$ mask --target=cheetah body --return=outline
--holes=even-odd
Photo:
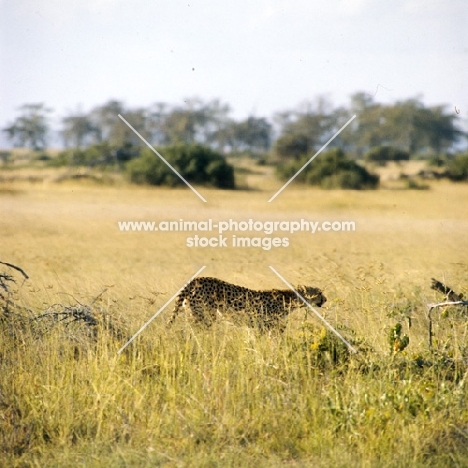
[[[262,328],[270,328],[276,325],[295,308],[304,307],[304,302],[291,290],[271,290],[257,291],[225,282],[216,278],[202,277],[194,279],[187,284],[177,297],[174,309],[168,325],[173,323],[181,309],[189,310],[196,322],[203,322],[209,326],[218,315],[231,314],[244,314],[248,319],[251,325],[257,324]],[[319,307],[327,301],[319,288],[299,286],[295,289],[309,304],[319,306]]]

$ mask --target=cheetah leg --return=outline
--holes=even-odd
[[[196,323],[202,323],[206,326],[209,327],[211,326],[213,321],[213,317],[211,316],[206,308],[202,306],[195,306],[191,305],[190,308],[192,312],[193,317]]]
[[[167,323],[166,326],[168,328],[171,326],[177,317],[178,314],[180,310],[183,305],[183,299],[179,298],[177,298],[173,311],[170,318]]]

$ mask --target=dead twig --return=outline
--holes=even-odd
[[[433,278],[432,279],[431,288],[445,295],[448,300],[443,302],[435,303],[431,303],[427,304],[428,310],[428,314],[427,312],[429,322],[428,327],[428,332],[429,348],[432,349],[433,328],[432,317],[432,312],[440,307],[453,306],[460,306],[465,307],[464,311],[466,315],[466,307],[468,307],[468,301],[462,299],[464,294],[457,294],[453,289],[441,282]]]
[[[431,289],[435,290],[442,293],[442,294],[446,295],[447,299],[452,302],[457,302],[462,301],[463,295],[464,294],[459,294],[455,293],[453,289],[439,281],[433,278],[430,280],[432,280]]]
[[[35,317],[31,321],[37,323],[49,320],[53,323],[46,328],[42,334],[47,333],[58,324],[62,324],[66,327],[81,323],[87,327],[91,332],[95,339],[99,330],[103,327],[110,331],[113,336],[120,339],[124,336],[122,330],[111,321],[110,318],[99,309],[94,307],[99,298],[107,291],[107,287],[88,304],[82,304],[75,298],[76,304],[71,306],[67,306],[62,304],[54,304],[47,308],[41,315]]]
[[[25,279],[29,279],[29,276],[25,273],[23,269],[12,264],[7,262],[4,262],[0,261],[0,264],[2,264],[10,268],[14,269],[18,271],[22,274]]]
[[[77,306],[64,306],[60,304],[54,304],[47,309],[48,311],[32,319],[32,321],[37,321],[42,319],[51,317],[57,322],[66,322],[66,324],[72,323],[78,321],[82,321],[91,326],[96,326],[98,322],[91,312],[91,308],[88,306],[79,305]],[[54,311],[52,310],[57,307],[60,307],[60,311]]]
[[[0,274],[0,300],[3,301],[3,304],[0,303],[0,310],[5,316],[13,313],[11,309],[14,308],[15,305],[11,299],[11,285],[16,284],[16,280],[14,276],[5,272]],[[3,265],[7,267],[20,273],[24,277],[22,285],[29,277],[24,271],[23,269],[13,264],[6,262],[0,261],[0,265]]]

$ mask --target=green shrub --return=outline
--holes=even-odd
[[[428,184],[424,184],[419,182],[415,179],[411,177],[410,177],[406,179],[406,188],[412,190],[427,190],[430,188]]]
[[[303,155],[308,153],[311,149],[309,138],[307,135],[299,134],[287,134],[280,137],[276,140],[275,147],[275,152],[278,157],[282,159],[298,159]]]
[[[13,158],[11,157],[13,156],[12,152],[8,151],[0,151],[0,161],[5,165],[9,163]]]
[[[369,162],[375,162],[381,165],[385,165],[389,161],[408,161],[410,158],[410,154],[406,151],[401,150],[390,146],[378,146],[370,149],[365,155],[365,160]]]
[[[326,189],[373,189],[377,187],[379,183],[379,176],[368,172],[365,168],[346,156],[342,150],[337,148],[329,151],[320,155],[315,159],[297,176],[296,180],[312,185],[318,185]],[[301,160],[277,166],[277,174],[281,179],[286,180],[292,177],[310,158],[310,156],[304,156]]]
[[[50,165],[55,167],[67,165],[74,166],[91,166],[102,163],[108,163],[112,157],[111,148],[106,144],[100,144],[91,146],[85,149],[68,149],[59,153],[58,156],[50,161]]]
[[[205,184],[220,188],[229,189],[234,188],[234,168],[226,162],[223,156],[201,145],[172,145],[159,150],[163,157],[190,183]],[[142,184],[176,186],[184,183],[151,149],[144,149],[139,157],[127,162],[127,171],[132,182]]]
[[[50,167],[61,167],[70,165],[71,157],[71,152],[67,150],[68,151],[62,151],[56,156],[51,158],[50,160],[46,161],[46,165]]]
[[[455,181],[459,181],[468,180],[468,153],[457,155],[454,159],[449,162],[447,169],[447,174],[448,178]]]
[[[52,158],[50,155],[44,152],[41,152],[34,156],[34,160],[39,161],[46,162],[51,160]]]
[[[290,340],[291,350],[291,355],[298,355],[307,366],[318,369],[330,369],[345,365],[350,360],[350,352],[347,346],[333,333],[324,327],[318,328],[309,323],[305,323],[301,328],[299,339]]]
[[[68,165],[73,166],[96,166],[119,165],[139,156],[140,150],[132,144],[126,144],[120,147],[108,145],[107,141],[84,149],[74,148],[76,149],[68,149],[59,153],[57,157],[53,158],[48,162],[50,166],[56,167]]]
[[[443,167],[447,164],[448,160],[448,159],[447,155],[431,155],[427,160],[427,166],[432,167]]]

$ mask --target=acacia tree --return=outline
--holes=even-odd
[[[445,151],[460,139],[465,134],[456,126],[456,115],[452,113],[447,113],[444,106],[435,106],[423,110],[425,111],[420,113],[419,124],[425,132],[428,146],[435,154],[439,154]]]
[[[124,114],[124,107],[122,102],[114,100],[111,100],[104,104],[96,107],[90,112],[89,117],[93,125],[96,129],[96,139],[98,143],[106,142],[110,142],[113,138],[116,132],[116,127],[120,120],[118,116],[120,114]]]
[[[15,119],[13,123],[3,129],[7,134],[8,139],[12,141],[15,146],[28,147],[35,151],[45,149],[47,145],[47,138],[50,130],[48,114],[53,110],[48,108],[42,103],[25,104],[19,108],[21,115]]]
[[[225,124],[222,129],[224,137],[224,145],[235,151],[245,151],[253,153],[261,153],[266,151],[271,147],[272,133],[272,126],[267,119],[250,116],[246,119],[238,122],[232,120]]]
[[[340,136],[341,140],[346,142],[348,149],[359,155],[363,155],[373,148],[390,146],[410,154],[430,152],[437,154],[446,151],[458,141],[464,134],[457,126],[457,117],[452,113],[446,111],[444,106],[426,107],[419,98],[409,99],[389,105],[385,105],[374,102],[373,97],[365,93],[356,93],[351,98],[350,112],[358,116],[349,129]]]
[[[314,102],[306,101],[296,109],[282,112],[275,115],[275,121],[279,127],[280,135],[275,144],[275,152],[280,158],[291,159],[296,159],[309,152],[322,146],[325,142],[332,134],[336,124],[336,117],[330,103],[323,97],[318,97]]]
[[[383,122],[383,106],[375,101],[371,95],[363,92],[359,92],[352,95],[348,118],[352,115],[358,116],[352,123],[349,129],[340,135],[340,139],[345,142],[348,148],[357,155],[361,156],[374,147],[382,145],[385,138],[383,134],[382,124]]]
[[[61,132],[65,146],[71,146],[74,148],[80,149],[95,141],[98,130],[91,120],[89,116],[82,114],[70,115],[62,119],[63,128]]]
[[[146,139],[150,137],[150,131],[148,127],[149,115],[149,111],[143,108],[131,109],[127,109],[121,101],[111,100],[103,105],[94,108],[90,113],[88,117],[93,127],[96,138],[96,143],[106,143],[114,147],[138,145],[142,142],[132,129],[119,118],[119,114],[127,120],[134,129]]]
[[[223,103],[217,99],[206,103],[198,98],[184,99],[184,105],[170,107],[165,107],[165,114],[157,113],[155,116],[158,122],[157,128],[163,144],[183,143],[188,144],[192,144],[197,143],[205,145],[209,145],[218,149],[222,149],[226,142],[226,137],[225,128],[229,121],[228,116],[230,109],[229,105]]]

